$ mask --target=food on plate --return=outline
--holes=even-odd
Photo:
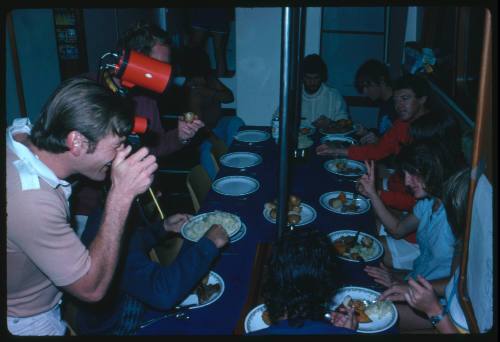
[[[383,301],[376,301],[371,304],[369,304],[365,310],[365,314],[373,321],[379,320],[391,312],[392,308],[391,307],[391,302],[382,300]]]
[[[322,130],[326,133],[344,133],[352,130],[353,129],[353,125],[352,120],[348,119],[342,119],[335,121],[331,121],[328,126]]]
[[[333,197],[328,200],[328,203],[332,208],[341,210],[341,212],[357,212],[360,208],[358,205],[356,200],[348,200],[344,192],[340,192],[338,196],[337,197]]]
[[[267,325],[271,325],[271,321],[269,316],[269,312],[266,310],[265,309],[262,313],[261,317],[262,317],[263,322],[267,324]]]
[[[208,283],[209,279],[209,275],[207,275],[207,276],[203,278],[201,282],[197,287],[195,290],[195,292],[198,297],[198,301],[199,305],[205,304],[207,302],[212,298],[214,294],[218,293],[221,289],[221,287],[219,283],[211,284]]]
[[[343,202],[339,199],[337,198],[333,198],[329,200],[329,204],[332,208],[339,209],[341,206],[342,208]]]
[[[349,164],[347,160],[340,160],[342,161],[338,161],[335,165],[338,171],[339,171],[342,173],[348,174],[351,173],[358,173],[362,170],[360,168],[356,167],[351,167],[347,164]]]
[[[190,123],[199,118],[198,117],[198,116],[192,112],[185,112],[183,116],[185,122]]]
[[[287,224],[298,224],[301,219],[301,213],[302,209],[301,204],[301,199],[294,195],[290,195],[288,201],[288,215]],[[277,215],[277,203],[278,203],[277,199],[274,199],[273,202],[268,202],[264,204],[265,211],[268,211],[269,215],[272,219],[276,219]]]
[[[361,236],[361,238],[357,238],[357,235],[349,235],[347,236],[343,236],[333,241],[334,248],[337,254],[344,257],[354,260],[360,261],[364,261],[369,259],[376,255],[377,249],[375,248],[373,239],[367,236]]]
[[[187,225],[183,232],[189,239],[197,241],[209,230],[212,225],[217,224],[221,225],[226,231],[229,237],[233,235],[241,228],[241,221],[238,216],[232,214],[227,212],[216,211],[209,213],[200,220],[195,220],[187,223]]]
[[[372,321],[365,311],[366,310],[366,306],[362,300],[352,299],[351,296],[347,295],[343,300],[341,304],[335,309],[335,312],[343,312],[345,309],[353,307],[357,318],[359,323],[367,323],[372,322]]]

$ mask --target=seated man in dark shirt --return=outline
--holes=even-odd
[[[138,226],[134,219],[129,219],[129,234],[124,237],[123,251],[115,277],[103,300],[97,303],[90,304],[77,302],[76,327],[77,333],[83,335],[129,335],[134,333],[142,321],[144,313],[149,309],[166,311],[181,302],[209,271],[214,259],[219,255],[219,251],[229,240],[226,232],[220,225],[213,225],[198,242],[184,241],[183,246],[176,258],[169,266],[163,266],[151,260],[148,254],[150,250],[169,235],[174,235],[180,232],[180,228],[190,215],[182,214],[175,214],[161,221],[145,226]],[[82,236],[82,242],[90,248],[98,242],[95,238],[102,213],[99,209],[90,216],[85,230]],[[137,215],[137,211],[130,214]]]

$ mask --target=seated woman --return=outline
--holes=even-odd
[[[349,334],[354,333],[358,323],[352,308],[344,314],[332,312],[332,318],[330,322],[326,321],[324,317],[325,313],[329,312],[329,306],[336,290],[335,283],[335,256],[332,243],[326,235],[314,229],[284,231],[282,238],[274,243],[271,257],[266,269],[263,291],[264,301],[268,312],[271,325],[267,328],[253,332],[252,335],[278,334]]]
[[[368,173],[361,177],[358,190],[370,199],[377,217],[384,226],[388,235],[387,239],[400,239],[406,235],[416,231],[419,250],[415,252],[411,272],[391,270],[381,263],[380,267],[367,266],[365,270],[377,282],[387,287],[391,286],[394,281],[400,281],[420,275],[432,280],[449,277],[451,273],[451,266],[457,240],[448,223],[445,209],[440,199],[442,195],[442,185],[454,172],[456,168],[446,147],[440,141],[430,140],[408,145],[402,148],[397,158],[399,166],[404,173],[405,185],[409,187],[418,200],[411,213],[402,218],[396,216],[383,204],[375,187],[374,163],[365,162],[368,168]],[[406,256],[392,254],[391,245],[388,240],[386,252],[390,253],[393,260]]]
[[[457,333],[467,331],[467,324],[462,310],[457,300],[457,285],[459,274],[458,261],[452,267],[456,270],[450,281],[440,280],[430,282],[419,274],[415,279],[409,278],[407,283],[395,283],[381,295],[380,300],[387,299],[406,303],[397,304],[400,320],[400,327],[402,331],[411,331],[435,327],[440,333]],[[465,168],[456,173],[444,184],[443,193],[443,203],[446,209],[448,219],[455,235],[459,241],[463,240],[463,229],[465,223],[467,208],[467,199],[471,172],[470,168]]]

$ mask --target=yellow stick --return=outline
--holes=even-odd
[[[157,201],[156,197],[153,192],[151,188],[149,188],[149,192],[159,213],[162,220],[165,218],[163,213],[160,207],[158,202]]]

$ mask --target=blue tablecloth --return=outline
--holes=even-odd
[[[137,335],[203,334],[232,334],[240,318],[249,290],[253,263],[257,244],[261,242],[273,242],[277,237],[277,225],[267,221],[263,214],[264,204],[278,197],[278,184],[279,150],[273,138],[266,141],[252,144],[243,143],[235,140],[230,147],[229,152],[247,151],[259,154],[263,159],[261,164],[243,171],[222,166],[216,178],[232,175],[244,175],[257,179],[261,185],[258,191],[247,196],[237,197],[220,195],[211,189],[199,213],[220,210],[238,215],[247,227],[246,235],[240,240],[227,246],[212,269],[224,279],[225,291],[219,299],[210,305],[189,311],[190,320],[167,318],[138,331]],[[374,215],[371,208],[367,213],[356,215],[340,215],[324,209],[318,201],[323,193],[340,190],[353,192],[355,184],[347,178],[339,176],[327,171],[322,164],[330,158],[317,156],[313,150],[319,144],[320,134],[316,133],[313,137],[315,144],[309,148],[307,159],[294,161],[290,165],[291,188],[288,193],[298,196],[303,202],[313,207],[317,213],[317,218],[310,224],[295,228],[300,229],[315,227],[328,233],[336,230],[353,229],[376,235]],[[362,269],[367,263],[356,263],[339,260],[339,286],[361,286],[383,291]],[[240,130],[257,129],[269,132],[269,127],[244,126]],[[149,312],[146,318],[158,316],[159,312]],[[379,264],[379,259],[371,264]],[[395,327],[388,332],[396,332]]]

